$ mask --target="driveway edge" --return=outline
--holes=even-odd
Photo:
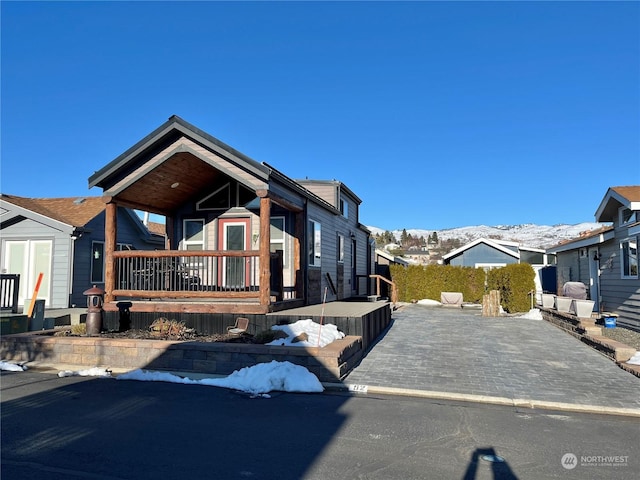
[[[640,409],[577,404],[526,399],[456,393],[389,387],[370,386],[336,383],[322,383],[327,390],[347,391],[356,394],[367,394],[371,393],[387,395],[406,396],[422,398],[448,400],[497,405],[510,406],[520,408],[540,409],[583,413],[613,415],[640,418]]]

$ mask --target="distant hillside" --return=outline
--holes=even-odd
[[[581,234],[602,228],[605,224],[590,222],[586,222],[573,225],[564,224],[550,226],[531,224],[526,224],[510,226],[488,226],[482,225],[461,227],[442,230],[412,229],[405,229],[413,238],[422,236],[426,239],[436,231],[439,240],[460,239],[463,244],[468,243],[479,238],[497,238],[507,241],[515,241],[524,246],[535,248],[548,248],[564,241],[579,238]],[[385,231],[376,227],[368,226],[373,234],[382,233]],[[392,230],[393,235],[399,240],[403,230]]]

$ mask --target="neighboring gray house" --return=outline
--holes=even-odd
[[[94,285],[104,287],[104,223],[105,202],[99,197],[49,198],[29,198],[11,195],[0,194],[0,272],[20,275],[20,285],[18,299],[19,306],[23,306],[26,299],[31,299],[40,272],[43,276],[37,298],[44,299],[46,308],[66,308],[74,305],[83,306],[87,304],[82,292]],[[164,248],[164,237],[149,232],[135,212],[121,207],[118,211],[119,222],[118,243],[121,249],[137,249],[144,250]]]
[[[463,266],[488,269],[502,267],[514,263],[528,263],[534,266],[544,266],[555,263],[553,259],[542,249],[521,246],[518,242],[481,238],[479,238],[448,253],[443,256],[443,263],[448,265]]]
[[[595,214],[596,222],[612,223],[612,225],[594,233],[551,248],[547,251],[557,255],[558,288],[568,281],[578,281],[587,285],[590,299],[595,301],[594,310],[610,312],[618,314],[618,323],[640,328],[640,279],[638,273],[638,238],[640,234],[640,186],[609,187]]]
[[[542,293],[542,282],[540,276],[540,269],[555,263],[555,258],[541,249],[522,246],[517,242],[480,238],[448,253],[443,256],[443,264],[448,265],[490,269],[503,267],[509,264],[526,263],[530,264],[536,273],[535,282],[538,295]]]

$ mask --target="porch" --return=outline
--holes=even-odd
[[[164,251],[113,251],[115,284],[113,290],[107,296],[104,311],[118,311],[125,308],[132,312],[197,313],[263,313],[302,304],[295,287],[285,287],[283,280],[283,260],[281,251],[269,253],[268,270],[260,267],[260,251],[247,250],[237,251],[205,251],[168,250]],[[264,282],[265,269],[268,274],[268,282]]]

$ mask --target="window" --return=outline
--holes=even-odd
[[[183,221],[183,250],[204,250],[205,245],[204,238],[204,219],[189,219]]]
[[[340,200],[340,211],[341,213],[345,218],[348,217],[348,204],[342,197]]]
[[[198,211],[209,210],[227,210],[233,207],[245,207],[249,208],[257,197],[255,192],[241,184],[233,182],[228,182],[216,190],[212,193],[196,203],[196,208]]]
[[[104,272],[105,268],[104,253],[104,242],[97,242],[92,242],[91,267],[91,283],[104,283]]]
[[[624,207],[620,209],[620,225],[624,225],[636,222],[638,217],[636,211],[632,210],[629,208]]]
[[[227,183],[202,200],[196,203],[197,210],[225,210],[231,208],[231,187],[230,183]]]
[[[339,263],[344,263],[344,237],[342,234],[338,234],[337,239],[337,259]]]
[[[308,261],[310,266],[321,266],[321,227],[320,223],[310,220],[308,223]]]
[[[285,237],[284,233],[285,229],[285,221],[284,217],[271,217],[270,236],[270,251],[273,253],[279,250],[282,251],[283,257],[283,264],[286,263],[285,246]]]
[[[631,278],[635,279],[638,278],[638,262],[637,241],[637,237],[622,240],[620,245],[621,255],[621,274],[622,278]]]

